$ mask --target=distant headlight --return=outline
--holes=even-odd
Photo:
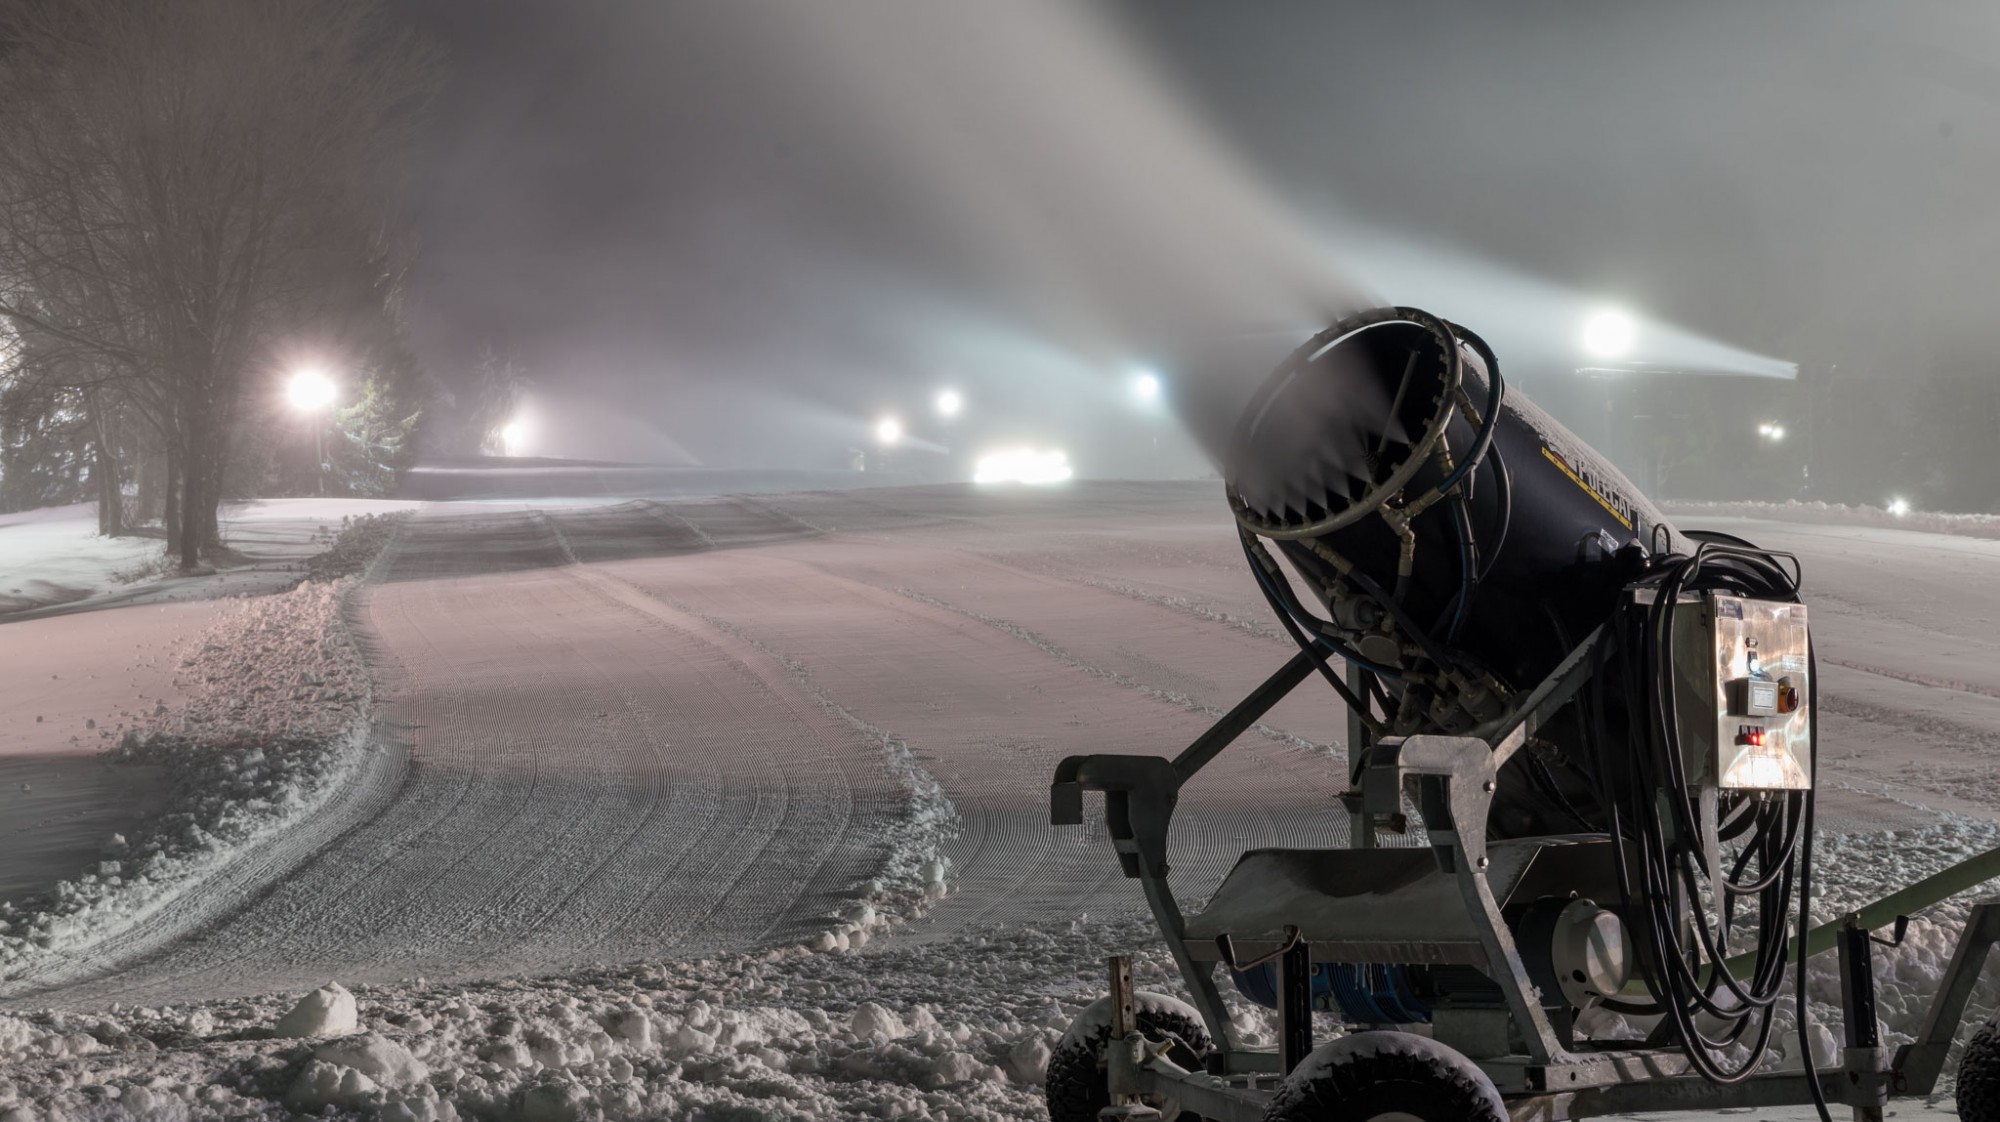
[[[1038,450],[1030,448],[1018,448],[991,453],[979,459],[975,466],[974,482],[982,484],[1021,483],[1026,484],[1050,484],[1062,482],[1072,478],[1073,472],[1065,453],[1059,450]]]

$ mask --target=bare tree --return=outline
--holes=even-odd
[[[59,343],[75,355],[80,383],[118,397],[154,428],[166,450],[169,545],[187,568],[214,542],[222,479],[249,382],[285,336],[380,296],[382,224],[375,192],[430,89],[434,65],[424,48],[386,30],[373,3],[206,0],[200,4],[90,0],[51,5],[30,0],[0,0],[0,39],[10,44],[0,69],[0,274],[0,318]]]

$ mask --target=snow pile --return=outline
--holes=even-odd
[[[331,1040],[274,1039],[270,1029],[289,1004],[283,995],[176,1008],[117,1009],[89,1014],[50,1012],[0,1019],[0,1118],[12,1107],[41,1122],[98,1117],[106,1098],[130,1105],[138,1091],[155,1107],[234,1118],[277,1118],[330,1106],[375,1119],[811,1119],[858,1117],[925,1119],[1026,1119],[1043,1117],[1039,1080],[1051,1048],[1075,1014],[1101,995],[1103,955],[1151,942],[1148,923],[1129,919],[1062,929],[1006,928],[860,953],[821,954],[795,947],[714,959],[599,971],[563,978],[429,989],[421,983],[356,988],[361,1032]],[[1170,964],[1163,951],[1140,955],[1136,975],[1151,989],[1167,988]]]
[[[357,1005],[353,994],[337,983],[330,983],[305,996],[277,1022],[275,1031],[278,1036],[289,1038],[307,1038],[352,1033],[357,1027]]]
[[[365,755],[373,697],[366,669],[342,621],[344,593],[352,582],[303,584],[287,593],[242,601],[195,639],[175,671],[188,700],[175,710],[161,702],[111,751],[112,760],[164,764],[171,788],[167,809],[129,839],[114,835],[97,867],[37,898],[0,905],[0,982],[61,970],[106,937],[147,920],[202,878],[318,806]]]
[[[323,582],[360,573],[368,567],[386,544],[399,525],[410,517],[408,511],[375,514],[343,515],[340,530],[332,539],[328,549],[310,558],[307,563],[307,581]]]
[[[1698,522],[1702,517],[1742,517],[1817,524],[1855,525],[1989,539],[2000,539],[2000,515],[1913,511],[1899,516],[1883,508],[1814,502],[1675,502],[1664,503],[1663,509],[1678,520]]]

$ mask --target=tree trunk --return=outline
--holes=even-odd
[[[93,469],[97,477],[98,513],[99,534],[103,536],[121,536],[125,531],[123,512],[123,499],[115,460],[101,441],[96,444],[95,464]]]
[[[223,544],[219,531],[219,510],[223,489],[220,471],[215,471],[211,480],[204,492],[204,501],[201,508],[201,541],[203,552],[212,553],[221,549]]]
[[[94,453],[93,472],[98,498],[97,509],[99,534],[103,536],[121,536],[125,531],[121,477],[112,435],[113,427],[106,415],[107,411],[101,398],[93,392],[88,400],[94,437]]]
[[[140,523],[149,523],[164,514],[164,489],[162,485],[163,464],[161,454],[149,446],[144,446],[145,450],[140,453],[135,471],[137,484],[136,517]]]
[[[182,465],[177,451],[170,447],[164,452],[163,504],[162,519],[165,539],[170,552],[178,553],[183,508]]]
[[[222,494],[222,470],[224,463],[216,418],[203,412],[198,420],[183,429],[187,436],[181,455],[181,515],[176,552],[182,569],[193,569],[200,564],[203,553],[220,546],[217,511]]]
[[[199,566],[205,521],[201,513],[208,501],[205,474],[200,468],[197,454],[184,455],[180,489],[181,509],[177,532],[171,539],[174,551],[182,571],[193,570]]]

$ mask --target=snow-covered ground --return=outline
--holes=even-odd
[[[586,505],[435,504],[400,532],[351,614],[372,672],[376,727],[409,754],[375,753],[360,796],[316,814],[270,866],[239,866],[215,907],[168,946],[100,947],[91,970],[30,964],[7,992],[0,1037],[0,1117],[269,1117],[326,1103],[385,1118],[799,1117],[1039,1117],[1038,1063],[1068,1017],[1100,991],[1102,955],[1151,943],[1099,827],[1056,831],[1046,824],[1046,783],[1057,759],[1080,751],[1176,751],[1289,654],[1246,576],[1215,486],[1088,484],[1049,493],[935,488]],[[1897,886],[1960,853],[2000,841],[2000,790],[1989,763],[2000,737],[2000,653],[1990,635],[2000,599],[2000,543],[1879,529],[1720,517],[1701,519],[1803,557],[1824,667],[1826,915]],[[1245,847],[1337,840],[1340,718],[1329,700],[1302,694],[1277,708],[1187,792],[1177,821],[1176,878],[1199,898]],[[271,1038],[293,1001],[332,980],[353,990],[368,1039],[330,1044]],[[1885,963],[1890,1030],[1904,1031],[1949,925],[1920,922],[1909,947]],[[1141,970],[1164,984],[1165,961],[1150,950]]]
[[[2000,515],[1907,510],[1900,514],[1883,507],[1793,501],[1783,502],[1706,502],[1676,501],[1663,504],[1666,511],[1676,519],[1694,525],[1718,519],[1733,518],[1874,528],[1992,539],[2000,539]]]
[[[101,590],[157,575],[165,570],[160,540],[137,536],[99,537],[94,504],[76,504],[0,515],[0,612],[10,612],[43,605],[81,599]]]
[[[111,538],[98,536],[94,504],[80,504],[0,515],[0,617],[98,608],[115,603],[156,603],[169,600],[266,593],[297,581],[296,564],[324,549],[344,518],[411,510],[420,505],[404,499],[288,498],[224,504],[219,519],[223,540],[236,557],[218,573],[191,578],[177,575],[156,532]]]

